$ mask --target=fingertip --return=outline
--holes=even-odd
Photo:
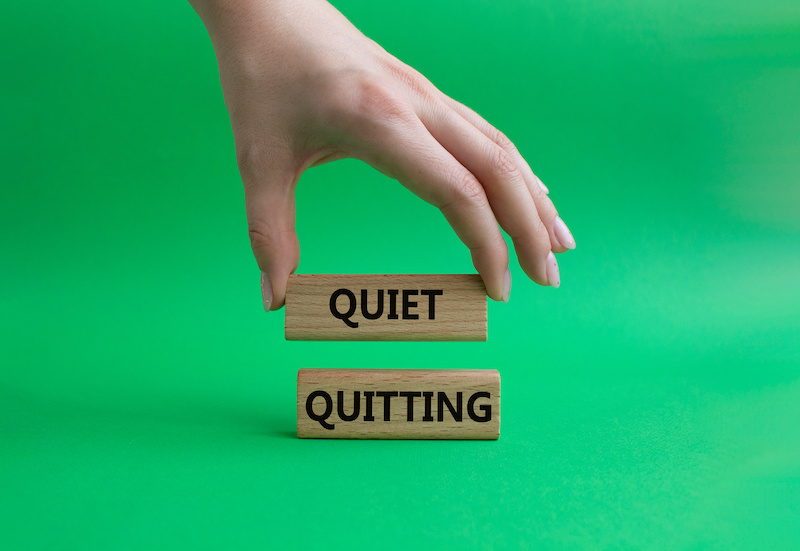
[[[505,273],[504,282],[503,302],[508,303],[510,295],[511,285],[511,276],[509,268],[507,268]]]
[[[487,296],[493,300],[498,302],[503,301],[505,293],[505,277],[509,264],[509,252],[504,240],[498,230],[497,242],[485,247],[478,247],[471,250],[472,263],[478,273],[482,278],[486,291]]]
[[[261,271],[261,287],[262,301],[265,312],[275,311],[281,309],[285,304],[285,299],[287,283],[283,278],[273,277],[271,278],[266,271]]]
[[[268,312],[272,309],[274,301],[271,281],[267,273],[261,271],[261,290],[263,306],[265,311]]]
[[[494,301],[499,302],[507,302],[504,298],[504,293],[502,285],[490,285],[484,278],[484,283],[486,287],[487,291],[487,296]]]
[[[478,270],[484,283],[486,290],[487,296],[494,301],[499,302],[508,302],[505,298],[505,281],[502,273],[494,270]]]
[[[547,277],[550,285],[554,288],[558,288],[560,285],[560,276],[558,264],[556,259],[552,252],[550,252],[547,257],[547,265],[546,269],[547,273]]]
[[[571,250],[576,248],[576,243],[570,231],[560,216],[556,216],[553,225],[553,231],[558,241],[563,248]]]
[[[535,178],[540,188],[543,192],[545,195],[549,195],[549,190],[541,180],[534,173],[534,178]]]
[[[488,297],[497,302],[507,302],[507,295],[506,288],[510,289],[510,282],[508,272],[508,254],[506,249],[503,258],[488,258],[477,255],[473,252],[473,264],[483,280]]]
[[[294,231],[270,231],[265,229],[261,231],[251,231],[251,241],[256,260],[261,272],[261,285],[263,305],[266,312],[282,309],[284,305],[289,275],[295,271],[299,263],[299,245]]]
[[[271,305],[271,311],[279,310],[285,306],[285,303],[287,291],[289,274],[285,274],[279,277],[277,275],[271,279],[273,292],[273,299]]]

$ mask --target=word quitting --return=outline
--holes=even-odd
[[[418,369],[398,370],[352,369],[301,369],[298,373],[297,411],[298,438],[414,439],[497,439],[499,435],[500,397],[500,375],[495,369],[449,370],[445,369],[427,370]]]

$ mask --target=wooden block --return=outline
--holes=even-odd
[[[487,297],[485,288],[479,275],[473,274],[398,275],[394,274],[372,275],[297,274],[290,276],[286,295],[285,334],[287,340],[426,341],[485,341],[487,337]]]
[[[298,373],[297,408],[297,434],[299,438],[392,439],[499,439],[500,421],[500,376],[498,370],[488,369],[442,370],[408,369],[301,369]]]

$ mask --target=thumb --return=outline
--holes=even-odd
[[[295,200],[294,196],[297,171],[288,163],[263,167],[255,174],[248,170],[241,170],[245,188],[245,198],[250,242],[257,263],[262,273],[261,278],[262,295],[265,310],[277,310],[284,305],[288,276],[295,271],[299,262],[299,246],[295,226]]]

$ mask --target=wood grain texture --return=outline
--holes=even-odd
[[[387,369],[301,369],[298,373],[297,408],[297,434],[299,438],[392,439],[476,439],[491,440],[499,438],[500,426],[500,374],[494,369],[459,370]]]
[[[286,294],[285,335],[287,340],[428,341],[485,341],[487,337],[487,294],[481,278],[476,274],[383,274],[373,275],[297,274],[290,276]],[[384,303],[381,311],[379,302],[381,297]]]

